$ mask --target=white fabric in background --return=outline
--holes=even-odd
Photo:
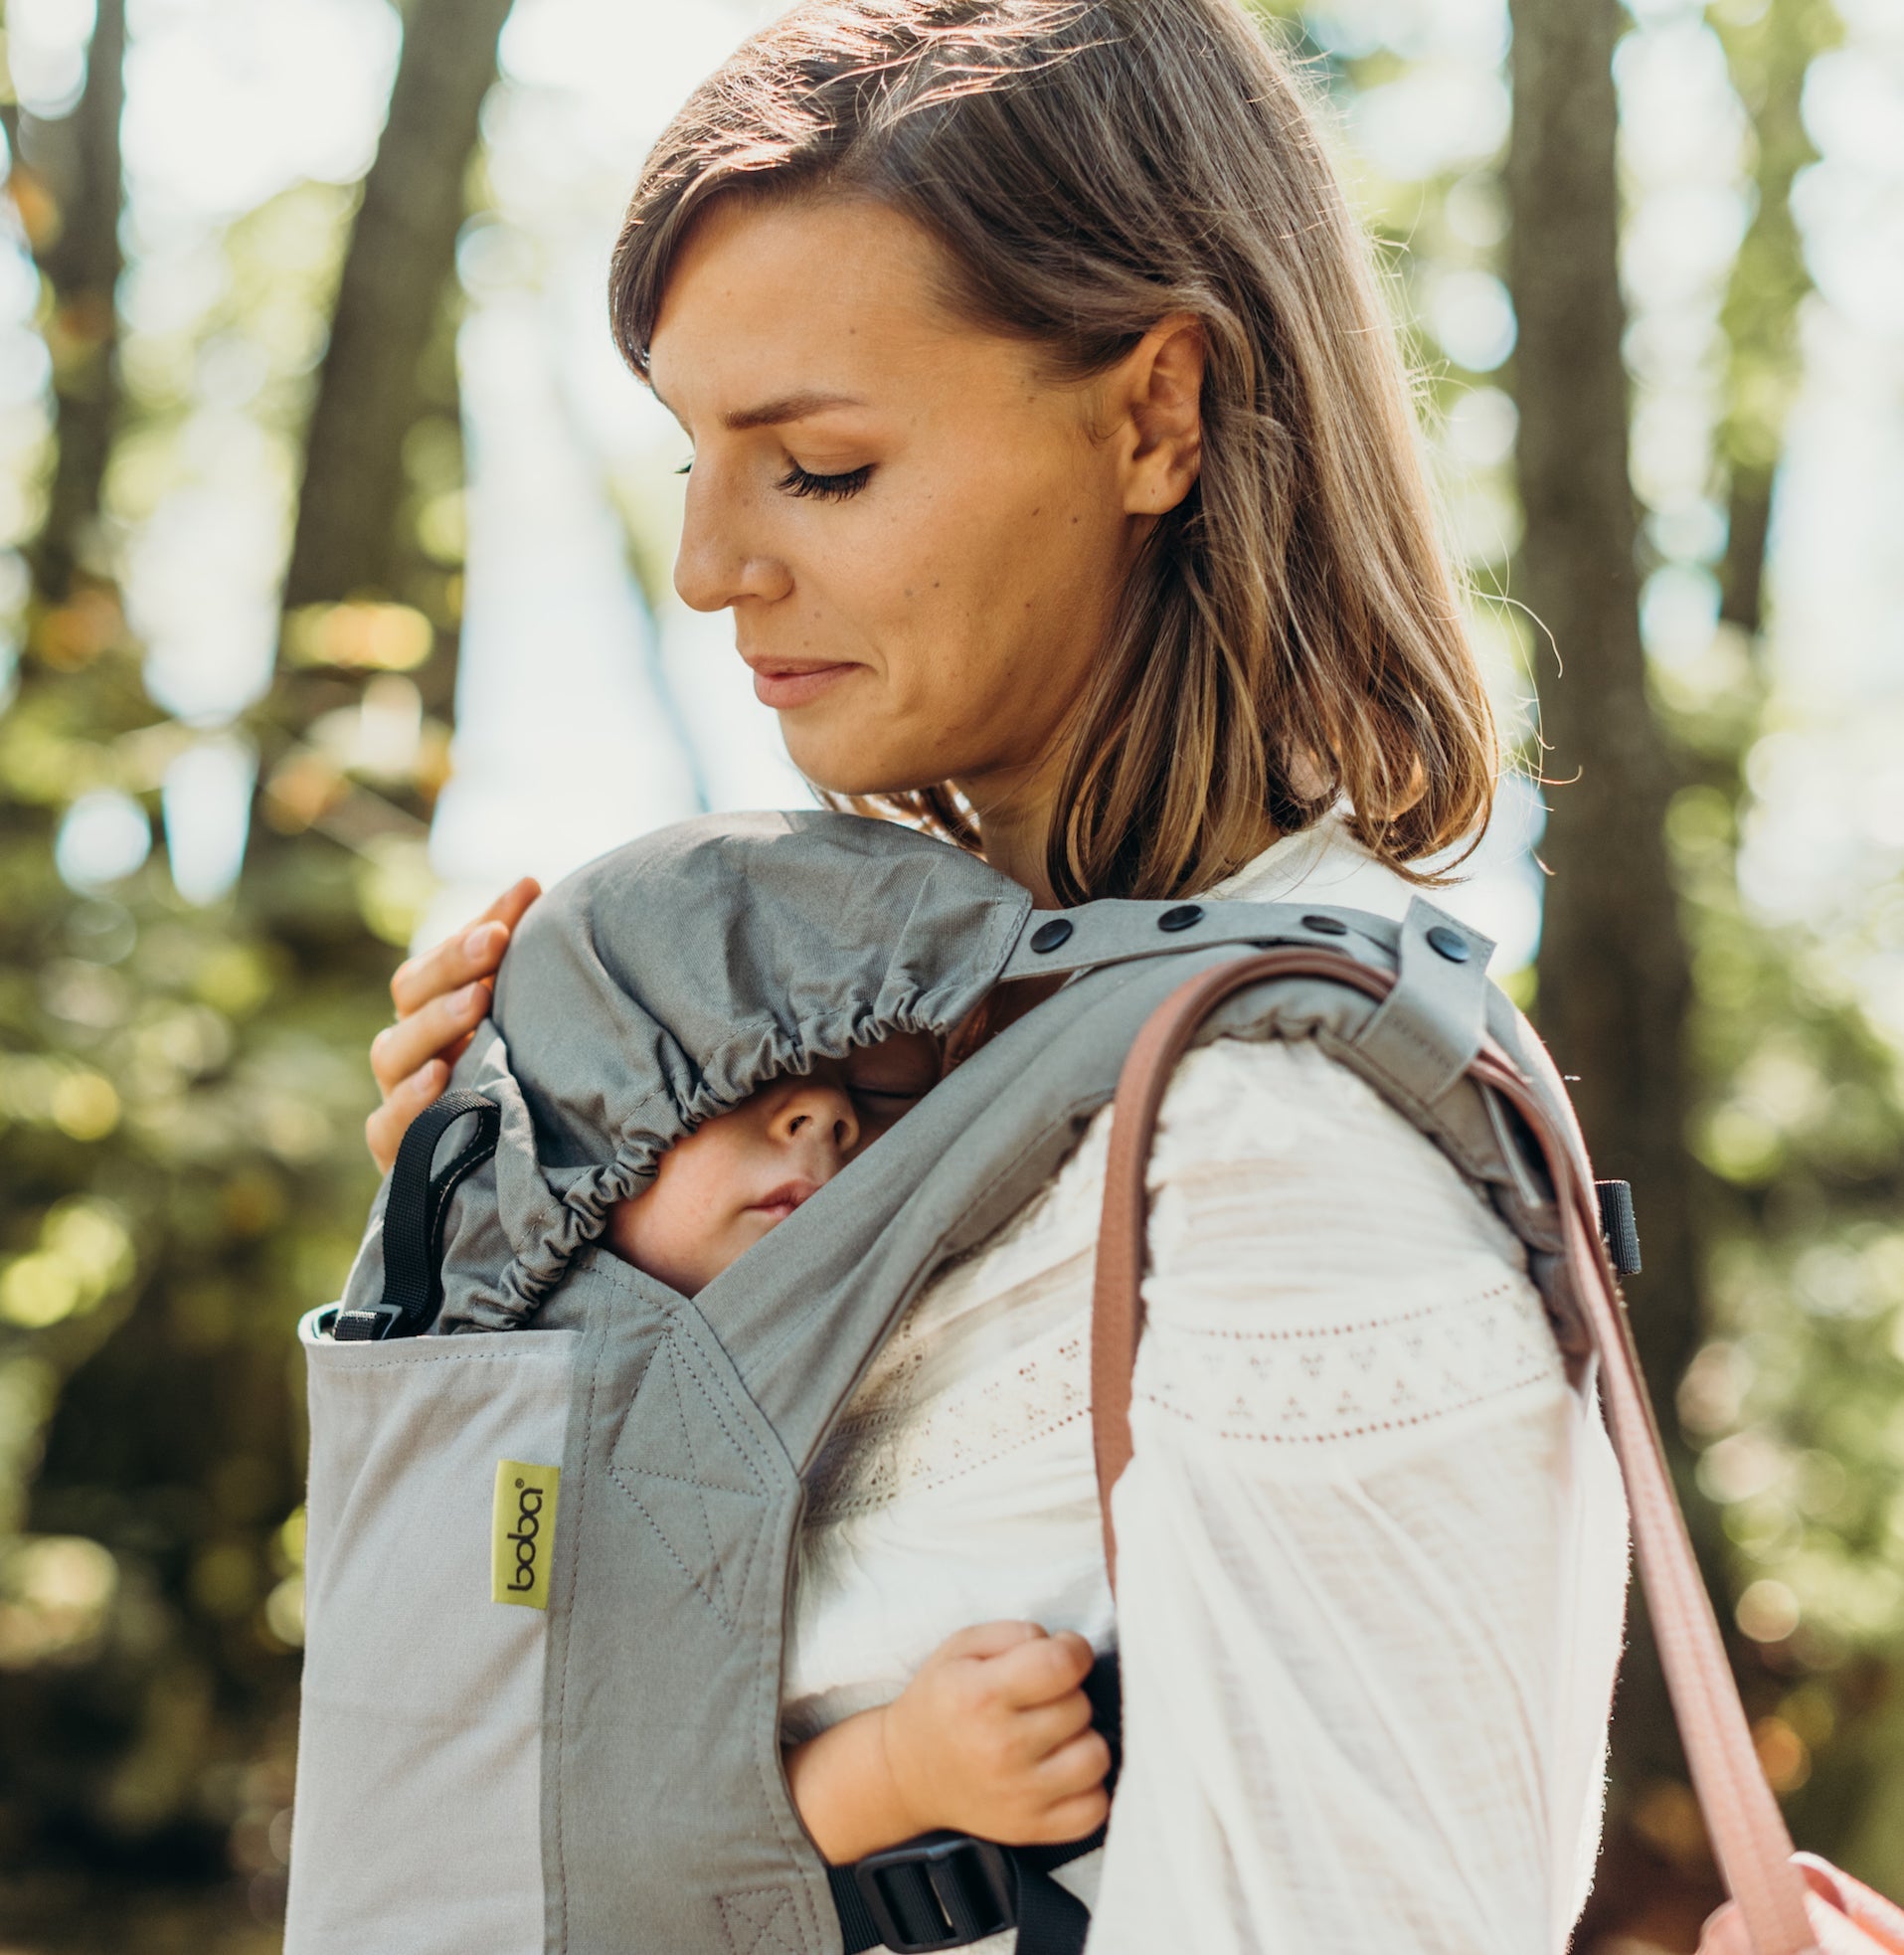
[[[1222,1041],[1185,1060],[1166,1099],[1152,1165],[1151,1271],[1133,1413],[1136,1456],[1118,1493],[1122,1600],[1116,1632],[1102,1564],[1088,1410],[1089,1282],[1102,1192],[1108,1112],[1046,1188],[984,1247],[932,1282],[870,1371],[816,1472],[799,1559],[784,1694],[788,1736],[801,1737],[895,1693],[942,1638],[967,1623],[1020,1616],[1122,1645],[1127,1757],[1107,1850],[1066,1872],[1098,1904],[1091,1955],[1324,1949],[1335,1955],[1521,1955],[1562,1948],[1591,1878],[1626,1582],[1625,1500],[1594,1405],[1568,1385],[1517,1242],[1436,1149],[1358,1080],[1311,1048]],[[1401,915],[1411,891],[1332,824],[1279,844],[1215,895],[1274,901],[1288,894]]]

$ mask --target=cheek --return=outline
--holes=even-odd
[[[873,526],[842,587],[861,606],[899,699],[931,700],[953,721],[988,716],[1010,699],[1010,682],[1048,664],[1062,640],[1098,641],[1116,581],[1121,532],[1093,495],[1089,472],[1074,455],[1030,457],[1038,465],[1000,468],[989,454],[897,501],[888,521]]]
[[[951,737],[1002,743],[999,759],[1016,759],[1042,748],[1067,709],[1104,642],[1118,588],[1117,533],[1107,535],[1095,509],[1079,497],[1075,481],[1013,483],[1011,494],[983,498],[943,529],[929,584],[930,596],[904,639],[917,667],[917,698],[930,704],[938,727]]]
[[[718,1217],[720,1193],[730,1177],[717,1131],[705,1129],[664,1154],[654,1182],[645,1193],[620,1206],[616,1217],[622,1239],[649,1254],[675,1256],[695,1242]]]
[[[805,562],[795,574],[797,635],[807,653],[830,645],[868,668],[822,704],[781,715],[781,728],[794,764],[821,786],[845,792],[888,791],[1024,764],[1044,751],[1104,639],[1119,586],[1125,526],[1100,455],[1079,438],[995,429],[932,446],[929,457],[891,467],[882,496],[814,523]]]
[[[1068,560],[1115,548],[1117,488],[1104,454],[1054,409],[1019,417],[993,408],[964,422],[916,428],[862,499],[837,510],[817,509],[810,531],[814,565],[829,588],[828,599],[843,601],[888,627],[940,611],[992,613],[1044,586],[1054,570],[1063,573]]]

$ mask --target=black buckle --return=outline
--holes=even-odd
[[[885,1947],[898,1955],[931,1955],[935,1951],[964,1947],[1016,1925],[1015,1882],[1004,1851],[997,1844],[957,1833],[936,1832],[862,1859],[853,1869],[855,1884]]]
[[[330,1327],[333,1341],[376,1341],[402,1334],[406,1321],[404,1312],[397,1305],[378,1303],[336,1313]]]

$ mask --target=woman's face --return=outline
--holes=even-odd
[[[732,197],[716,205],[692,233],[673,267],[651,343],[653,387],[694,443],[676,590],[697,611],[730,610],[761,700],[778,711],[794,764],[824,788],[863,795],[955,780],[983,814],[1035,787],[1102,642],[1128,567],[1160,504],[1144,470],[1144,432],[1120,395],[1122,368],[1085,384],[1053,382],[1029,344],[984,333],[950,312],[940,295],[938,248],[912,222],[873,202],[817,199],[775,206]]]

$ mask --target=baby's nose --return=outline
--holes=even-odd
[[[859,1122],[849,1094],[837,1086],[809,1080],[801,1083],[781,1106],[776,1126],[780,1137],[788,1142],[805,1141],[844,1158],[859,1142]]]

